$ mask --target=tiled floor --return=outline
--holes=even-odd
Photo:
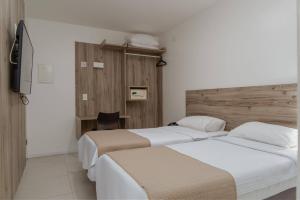
[[[66,200],[71,199],[96,199],[95,184],[89,181],[86,175],[86,171],[82,170],[80,163],[78,161],[77,154],[69,154],[65,155],[62,155],[29,159],[20,184],[14,199],[58,199],[56,200],[62,199]]]

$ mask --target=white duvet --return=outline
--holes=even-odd
[[[129,131],[148,139],[152,146],[168,145],[173,144],[182,143],[200,140],[205,139],[209,137],[219,136],[227,134],[227,133],[223,131],[219,132],[214,132],[208,133],[188,128],[177,126],[168,126],[164,127],[155,128],[141,129],[130,129]],[[78,149],[79,159],[82,163],[82,167],[85,169],[90,169],[95,165],[98,158],[98,150],[97,146],[94,142],[88,135],[84,135],[79,139],[78,144]]]
[[[178,152],[216,167],[228,171],[234,178],[237,189],[238,199],[263,199],[295,186],[295,180],[297,172],[297,149],[285,149],[275,146],[251,141],[234,137],[226,136],[195,142],[167,146]],[[148,199],[145,191],[117,164],[108,156],[104,155],[97,161],[96,168],[96,179],[97,195],[98,199]]]

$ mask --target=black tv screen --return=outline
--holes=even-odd
[[[11,85],[12,90],[19,93],[24,94],[30,94],[31,92],[32,79],[33,57],[34,52],[32,44],[28,33],[25,24],[23,20],[21,20],[18,25],[16,33],[16,36],[13,49],[12,56],[11,61],[12,59]]]

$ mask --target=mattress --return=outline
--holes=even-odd
[[[142,129],[130,129],[130,131],[149,140],[152,146],[157,146],[174,144],[183,143],[201,140],[211,137],[214,137],[226,135],[228,132],[223,131],[217,132],[204,132],[196,130],[189,128],[177,126],[165,126],[165,127]],[[78,142],[78,149],[79,159],[82,163],[83,169],[87,169],[88,171],[87,175],[90,181],[95,181],[95,171],[94,167],[98,159],[98,150],[97,146],[94,142],[88,135],[83,135]]]
[[[196,130],[184,127],[176,126],[167,126],[165,127],[154,128],[142,129],[130,129],[129,131],[148,139],[152,146],[157,146],[174,144],[195,141],[204,139],[209,137],[222,136],[228,133],[223,131],[219,132],[213,132],[209,133]],[[78,142],[78,149],[79,159],[82,163],[82,167],[85,169],[89,169],[95,165],[98,158],[98,153],[97,146],[91,138],[87,135],[83,135]]]
[[[281,192],[290,188],[295,187],[296,183],[297,167],[297,149],[285,149],[275,146],[247,140],[228,136],[225,136],[196,142],[172,145],[167,146],[176,151],[226,171],[230,173],[234,178],[236,184],[238,199],[263,199]],[[139,186],[131,176],[127,173],[107,155],[103,155],[97,162],[96,167],[96,179],[97,195],[98,199],[148,199],[145,191]]]

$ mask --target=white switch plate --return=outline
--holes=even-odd
[[[83,101],[87,101],[88,99],[88,95],[86,94],[82,94],[82,99]]]
[[[38,67],[38,79],[39,83],[43,83],[50,84],[54,82],[54,70],[52,65],[46,64],[39,64]]]
[[[87,62],[81,62],[81,66],[82,68],[86,68],[87,66]]]
[[[94,68],[98,68],[103,69],[104,67],[104,63],[98,62],[94,62],[93,65]]]

